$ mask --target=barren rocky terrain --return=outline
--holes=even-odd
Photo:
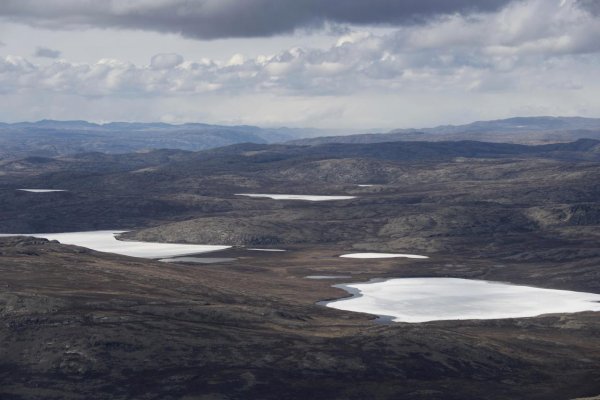
[[[233,245],[232,249],[210,254],[237,261],[209,264],[164,263],[97,252],[44,240],[21,237],[0,239],[0,397],[10,399],[367,399],[575,399],[600,394],[600,321],[594,312],[486,321],[444,321],[416,324],[376,324],[371,316],[317,306],[316,302],[348,295],[331,284],[381,277],[451,277],[481,279],[600,293],[600,161],[599,142],[588,140],[573,143],[538,146],[462,142],[303,146],[281,145],[237,145],[208,152],[162,151],[131,155],[84,154],[57,158],[16,160],[0,165],[0,233],[22,233],[76,231],[99,229],[130,229],[125,239]],[[330,202],[287,201],[240,197],[235,193],[267,193],[349,195],[356,199]],[[354,251],[406,252],[427,255],[427,260],[396,259],[378,260],[344,259],[337,256]],[[18,188],[54,188],[68,191],[40,194],[22,192]],[[351,275],[341,280],[309,280],[307,275]],[[284,248],[287,252],[252,252],[245,247]]]

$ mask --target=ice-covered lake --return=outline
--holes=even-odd
[[[40,238],[45,238],[49,240],[56,240],[63,244],[76,245],[98,251],[143,258],[170,258],[180,256],[198,254],[227,249],[231,246],[209,245],[179,244],[116,240],[116,236],[126,231],[109,230],[104,231],[92,231],[82,232],[26,234],[14,235],[16,234],[2,234],[1,236],[32,236]]]
[[[316,201],[324,201],[343,200],[347,200],[356,198],[356,196],[336,196],[314,195],[306,195],[284,194],[261,194],[241,193],[235,195],[240,196],[244,196],[256,198],[270,198],[276,200],[293,200]]]
[[[287,250],[281,249],[273,249],[255,248],[249,248],[246,250],[251,251],[268,252],[284,252]]]
[[[307,279],[320,280],[339,279],[347,279],[352,277],[349,275],[310,275],[305,277]]]
[[[452,278],[399,278],[401,279],[376,280],[366,283],[358,283],[334,285],[351,293],[352,297],[329,302],[321,302],[320,304],[341,310],[367,313],[389,318],[393,321],[415,323],[442,320],[493,319],[530,317],[553,313],[569,313],[585,311],[600,311],[600,294],[548,289],[486,281]]]
[[[426,256],[410,254],[390,253],[352,253],[348,254],[340,255],[340,257],[345,258],[368,259],[377,259],[396,258],[400,258],[423,259],[429,258]]]
[[[207,264],[231,262],[238,260],[235,258],[219,258],[211,257],[213,258],[205,257],[176,257],[174,258],[170,258],[160,259],[159,261],[163,262],[172,263],[186,263]]]
[[[17,190],[26,192],[35,193],[45,193],[60,192],[64,192],[67,190],[55,189],[17,189]]]

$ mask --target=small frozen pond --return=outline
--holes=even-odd
[[[197,257],[177,257],[175,258],[170,258],[160,259],[161,262],[174,263],[180,262],[185,263],[192,263],[207,264],[236,261],[236,258],[219,258]]]
[[[319,304],[342,310],[367,313],[389,318],[396,322],[409,322],[413,323],[442,320],[485,319],[517,318],[530,317],[553,313],[569,313],[585,311],[600,311],[600,294],[547,289],[494,282],[453,278],[402,278],[360,283],[333,285],[351,293],[354,297]]]
[[[231,246],[180,244],[146,242],[136,241],[123,241],[115,239],[117,235],[126,231],[89,231],[87,232],[53,233],[49,234],[42,233],[38,234],[2,234],[1,236],[30,236],[52,240],[56,240],[63,244],[76,245],[98,251],[143,258],[169,258],[179,256],[210,252],[229,248]]]
[[[339,279],[347,279],[352,277],[349,275],[310,275],[305,277],[307,279],[320,280]]]
[[[246,250],[251,251],[269,252],[284,252],[287,250],[279,249],[269,249],[253,248],[249,248]]]
[[[254,194],[242,193],[240,194],[235,194],[238,196],[245,196],[257,198],[270,198],[276,200],[293,200],[316,201],[322,201],[343,200],[347,200],[356,198],[356,196],[335,196],[313,195],[305,195],[283,194]]]
[[[408,254],[386,253],[353,253],[349,254],[344,254],[339,257],[345,258],[368,259],[375,259],[396,258],[400,258],[423,259],[427,259],[427,256]]]
[[[23,191],[33,193],[45,193],[60,192],[64,192],[67,190],[51,189],[18,189],[16,190]]]

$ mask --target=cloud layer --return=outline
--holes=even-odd
[[[302,46],[284,49],[275,53],[249,57],[243,54],[244,41],[240,41],[240,52],[225,59],[201,58],[194,53],[178,54],[168,50],[154,55],[144,64],[109,58],[83,63],[67,60],[35,60],[10,55],[0,56],[0,91],[10,106],[0,113],[0,119],[15,118],[20,115],[61,118],[124,119],[204,120],[214,122],[255,123],[336,126],[343,123],[347,126],[391,126],[400,118],[444,122],[465,122],[471,119],[535,114],[596,115],[600,113],[599,84],[595,78],[600,72],[600,17],[593,3],[585,0],[526,0],[512,2],[494,12],[440,14],[439,8],[426,14],[438,16],[417,24],[403,24],[391,29],[375,30],[351,24],[325,47]],[[142,2],[79,2],[81,9],[110,6],[129,16]],[[143,1],[144,7],[160,8],[173,3],[169,0]],[[86,20],[73,17],[69,24],[87,24]],[[480,2],[491,9],[499,4]],[[31,0],[18,3],[30,5],[37,2]],[[429,125],[433,122],[412,122],[421,125]],[[230,1],[221,0],[219,4],[228,5]],[[89,115],[82,111],[87,106]]]
[[[207,59],[186,60],[179,54],[156,54],[147,65],[138,65],[110,59],[103,59],[94,64],[71,63],[63,60],[47,65],[36,65],[22,57],[0,57],[0,84],[4,91],[16,91],[30,88],[88,96],[153,94],[160,95],[193,94],[209,92],[242,93],[265,92],[288,95],[346,95],[368,90],[402,90],[419,87],[423,90],[441,91],[448,87],[484,91],[505,91],[517,87],[530,90],[537,85],[553,85],[574,89],[586,83],[576,76],[560,76],[564,67],[584,66],[593,61],[600,50],[600,24],[598,19],[575,4],[563,1],[532,0],[513,4],[494,14],[480,14],[477,18],[453,15],[429,24],[400,28],[391,33],[379,36],[366,32],[352,32],[340,37],[330,49],[292,48],[276,54],[245,59],[240,53],[224,61]],[[61,53],[39,47],[36,56],[55,58]]]
[[[292,32],[298,29],[308,29],[322,27],[325,23],[344,24],[401,24],[427,21],[440,15],[463,14],[477,12],[496,11],[512,0],[368,0],[163,0],[107,0],[103,1],[87,0],[3,0],[0,4],[0,16],[10,20],[57,29],[89,27],[109,27],[179,33],[189,37],[205,39],[240,37],[260,37]]]
[[[60,51],[44,47],[37,47],[35,52],[34,55],[35,57],[46,58],[55,59],[60,57],[61,53]]]

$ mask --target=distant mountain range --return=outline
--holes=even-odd
[[[311,138],[305,138],[291,141],[290,143],[304,145],[315,145],[327,143],[350,143],[359,144],[404,141],[446,141],[469,140],[506,143],[531,144],[541,144],[569,142],[585,138],[600,139],[600,118],[564,117],[544,117],[518,117],[506,119],[489,121],[479,121],[464,125],[448,125],[431,128],[415,129],[399,129],[384,133],[361,134],[342,136],[334,136]]]
[[[573,117],[529,117],[489,121],[482,121],[460,126],[441,126],[433,128],[393,130],[387,133],[353,134],[358,131],[338,130],[325,130],[309,128],[262,128],[248,125],[230,126],[195,123],[175,125],[163,123],[135,123],[117,122],[98,124],[82,121],[61,121],[47,120],[9,124],[0,123],[0,159],[16,159],[28,157],[54,157],[80,153],[97,152],[116,154],[162,149],[175,149],[193,151],[204,150],[242,143],[266,144],[283,143],[298,145],[315,145],[333,143],[363,144],[402,141],[457,141],[462,140],[525,144],[543,144],[569,142],[584,138],[600,139],[600,119]]]
[[[44,120],[36,122],[26,122],[10,124],[0,123],[0,158],[9,158],[13,159],[32,156],[51,157],[86,152],[125,153],[156,149],[175,149],[197,151],[239,143],[258,143],[263,144],[283,142],[294,139],[327,135],[338,134],[336,130],[323,130],[308,128],[263,128],[245,125],[235,126],[212,125],[199,123],[192,123],[176,125],[161,123],[133,123],[117,122],[102,124],[97,124],[84,121],[65,121]]]

